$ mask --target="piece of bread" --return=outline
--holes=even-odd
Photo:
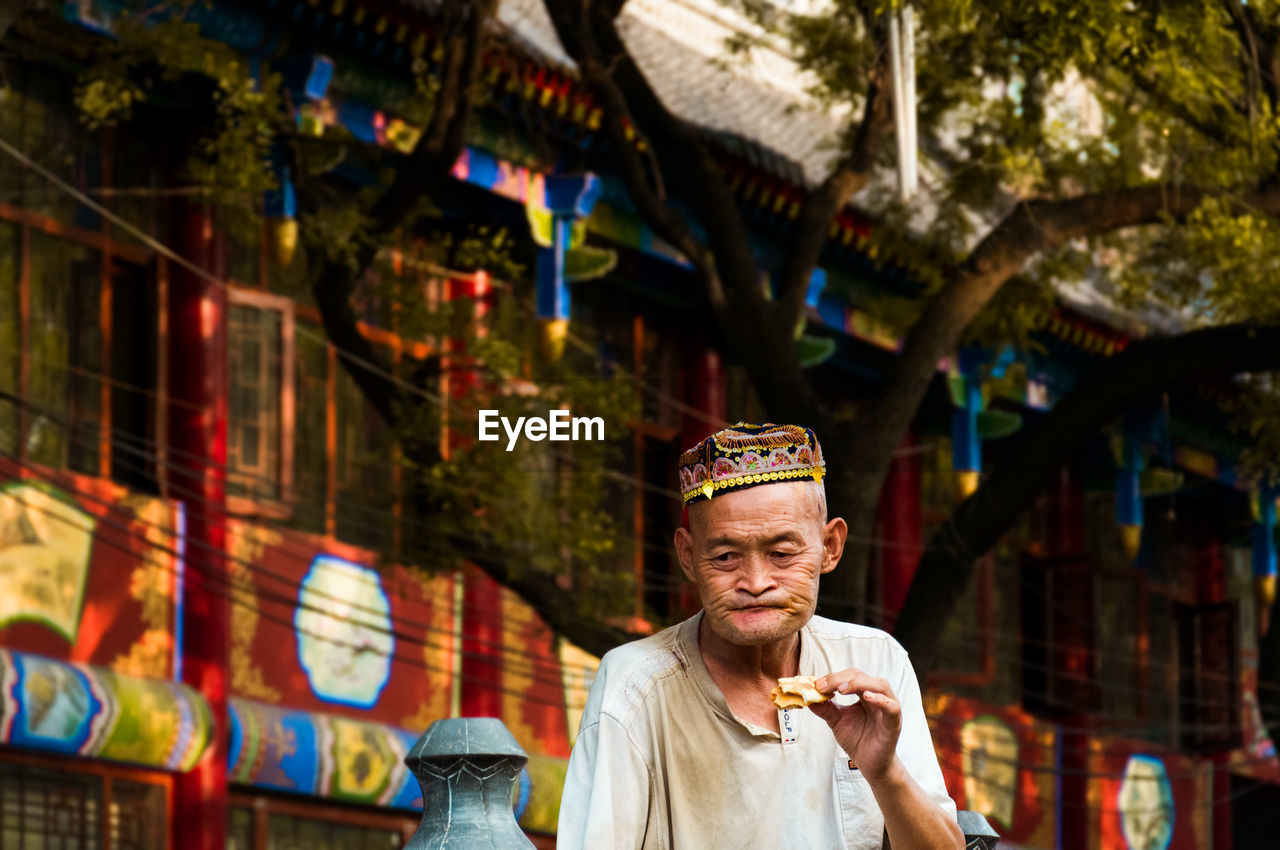
[[[805,707],[810,704],[822,702],[829,700],[830,696],[822,694],[815,688],[815,677],[807,676],[797,676],[780,678],[777,686],[771,691],[771,697],[776,706],[781,709]]]

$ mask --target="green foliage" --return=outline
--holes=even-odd
[[[635,544],[620,526],[613,500],[629,473],[621,451],[631,437],[625,423],[640,414],[639,396],[632,377],[620,371],[606,377],[599,374],[597,360],[571,347],[558,363],[537,362],[536,383],[520,374],[524,366],[533,365],[536,336],[527,308],[513,299],[502,303],[486,322],[486,335],[470,337],[467,354],[459,357],[450,374],[477,377],[479,384],[476,390],[450,402],[450,424],[463,443],[444,463],[426,471],[426,482],[464,533],[489,536],[512,553],[512,571],[534,569],[562,576],[579,592],[582,611],[597,614],[623,610],[633,593],[625,566]],[[514,451],[508,451],[505,431],[497,442],[476,442],[478,408],[496,408],[513,423],[520,416],[547,417],[549,410],[567,409],[576,417],[599,417],[604,421],[604,442],[531,442],[522,438]]]
[[[1155,0],[985,0],[981,2],[915,1],[918,117],[925,190],[922,199],[904,207],[889,180],[878,181],[857,200],[877,221],[871,249],[888,262],[909,266],[922,288],[913,298],[882,294],[857,304],[901,337],[918,321],[923,303],[946,283],[944,268],[963,269],[966,256],[1020,200],[1072,198],[1084,193],[1160,185],[1174,198],[1184,185],[1208,191],[1209,197],[1192,215],[1078,240],[1037,256],[1004,286],[962,335],[965,344],[1036,349],[1035,337],[1067,289],[1089,289],[1091,298],[1109,299],[1133,327],[1157,317],[1158,326],[1280,320],[1280,228],[1275,217],[1242,204],[1247,192],[1275,183],[1280,161],[1279,92],[1268,91],[1266,53],[1280,43],[1280,3],[1166,3]],[[734,39],[724,47],[729,57],[781,42],[814,77],[813,93],[823,102],[859,119],[876,58],[876,29],[895,2],[844,0],[812,5],[813,14],[779,13],[775,4],[740,3],[764,34]],[[1280,457],[1280,446],[1271,437],[1280,427],[1280,408],[1270,380],[1249,381],[1237,414],[1240,433],[1254,445],[1247,463]],[[882,167],[893,166],[892,135],[879,151]]]
[[[641,414],[635,379],[620,369],[603,375],[598,358],[572,346],[556,363],[542,360],[529,260],[535,248],[528,235],[488,224],[445,218],[436,199],[424,197],[391,235],[372,233],[371,206],[395,177],[396,154],[358,142],[340,128],[328,128],[320,138],[297,132],[278,75],[268,74],[256,83],[235,51],[202,35],[197,25],[183,19],[184,3],[152,6],[142,18],[118,20],[117,35],[82,77],[76,95],[82,120],[92,128],[129,121],[142,103],[182,100],[192,145],[186,174],[220,207],[220,224],[231,237],[255,245],[263,229],[262,193],[276,187],[270,156],[284,149],[292,158],[299,195],[315,201],[299,216],[300,242],[287,267],[270,267],[270,288],[305,303],[324,267],[336,265],[350,270],[353,308],[362,321],[395,330],[402,340],[427,344],[427,360],[405,354],[395,367],[408,389],[392,423],[405,493],[440,512],[427,523],[434,529],[442,517],[454,539],[484,538],[501,545],[514,571],[534,569],[562,576],[587,615],[600,617],[630,609],[635,597],[629,581],[633,542],[616,521],[619,483],[631,475],[622,451],[632,440],[626,424]],[[476,410],[497,407],[505,417],[546,416],[551,409],[568,409],[576,417],[603,417],[605,441],[527,443],[508,453],[505,442],[477,442]],[[357,92],[421,128],[429,121],[441,86],[420,61],[409,80],[341,76],[334,85],[373,87]],[[429,571],[458,564],[461,552],[440,533],[424,534],[408,523],[400,556]],[[615,251],[583,244],[585,231],[578,226],[568,260],[570,279],[602,277],[617,264]],[[476,300],[443,296],[443,280],[484,271],[498,296],[486,302],[488,315],[479,319]],[[343,161],[382,176],[377,185],[359,191],[327,175]],[[448,459],[423,467],[414,462],[415,449],[435,450],[444,428],[451,434]],[[385,454],[367,462],[386,464]]]
[[[328,205],[320,207],[312,214],[301,219],[303,240],[311,249],[327,259],[345,266],[354,274],[358,273],[358,255],[361,247],[369,243],[367,232],[369,222],[366,210],[359,205],[353,203],[344,205]]]
[[[244,59],[228,46],[201,35],[198,24],[181,19],[186,3],[168,3],[150,9],[140,19],[121,17],[116,24],[118,38],[105,47],[103,57],[86,71],[76,91],[76,102],[85,123],[91,128],[110,126],[129,119],[135,106],[163,87],[181,85],[193,87],[212,86],[209,103],[214,116],[206,132],[195,144],[188,166],[189,175],[220,205],[250,214],[256,213],[263,192],[276,186],[269,159],[269,149],[277,133],[287,127],[279,76],[272,74],[255,82]]]
[[[1183,223],[1167,223],[1129,240],[1130,262],[1116,264],[1112,277],[1125,303],[1133,306],[1157,304],[1181,312],[1199,322],[1217,323],[1243,321],[1273,322],[1280,319],[1280,225],[1274,218],[1246,211],[1228,198],[1209,198]]]

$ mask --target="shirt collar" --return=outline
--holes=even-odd
[[[762,735],[777,738],[777,733],[739,719],[732,712],[723,693],[711,676],[702,657],[699,645],[699,629],[706,610],[702,610],[679,625],[677,635],[677,645],[686,662],[694,683],[711,708],[725,720],[738,724],[754,735]],[[799,632],[800,644],[800,655],[798,669],[800,675],[819,676],[831,671],[818,671],[816,667],[817,662],[809,626],[807,621]]]

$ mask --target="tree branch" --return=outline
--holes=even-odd
[[[792,340],[793,323],[784,322],[776,306],[765,298],[745,221],[716,161],[699,132],[666,109],[621,40],[614,20],[622,4],[588,0],[545,0],[561,43],[577,65],[584,79],[601,99],[614,153],[634,203],[653,228],[688,254],[698,271],[728,353],[750,371],[758,393],[773,417],[821,425],[825,416],[796,357]],[[649,186],[645,161],[625,135],[626,121],[643,134],[665,176],[665,185],[687,205],[707,233],[707,246],[701,246],[685,221]]]
[[[849,460],[853,468],[839,471],[847,501],[839,506],[851,524],[851,535],[869,538],[880,491],[894,451],[901,444],[935,375],[940,361],[954,352],[964,330],[996,293],[1031,257],[1071,239],[1188,215],[1213,193],[1199,188],[1158,185],[1096,193],[1063,200],[1037,200],[1020,203],[978,244],[956,276],[927,307],[907,336],[878,399],[848,438],[860,448]],[[859,569],[835,573],[826,584],[830,615],[848,615],[863,593]],[[1264,186],[1237,201],[1243,210],[1280,213],[1280,190]],[[850,561],[865,559],[867,548],[855,540],[850,550]]]
[[[1234,324],[1135,342],[1093,370],[1004,456],[975,493],[959,505],[950,519],[929,538],[896,626],[895,636],[911,653],[917,671],[929,671],[936,659],[939,627],[948,620],[971,576],[976,559],[988,552],[1015,523],[1087,437],[1131,408],[1168,390],[1242,373],[1280,370],[1280,327]]]
[[[1225,146],[1230,146],[1240,143],[1241,139],[1232,139],[1228,134],[1232,113],[1219,104],[1214,104],[1212,109],[1213,117],[1206,119],[1197,116],[1186,103],[1177,99],[1161,88],[1156,80],[1147,76],[1145,68],[1133,67],[1125,63],[1122,72],[1125,77],[1148,97],[1152,102],[1204,136]]]
[[[818,261],[832,222],[854,195],[867,185],[876,158],[893,120],[889,59],[881,24],[868,26],[878,37],[877,59],[869,73],[863,114],[849,151],[820,186],[808,195],[791,230],[793,235],[785,255],[779,279],[779,298],[784,326],[793,327],[800,319],[811,274]]]
[[[445,45],[440,87],[429,123],[409,157],[397,170],[397,178],[371,208],[372,229],[375,234],[386,234],[398,227],[424,195],[428,195],[449,179],[450,171],[462,150],[475,98],[487,26],[496,8],[496,0],[454,0],[446,3],[446,28],[441,37]]]
[[[626,127],[636,128],[637,123],[631,114],[625,96],[609,72],[609,65],[596,46],[589,15],[583,13],[582,4],[568,0],[547,0],[546,5],[562,45],[578,65],[584,80],[600,98],[612,151],[631,199],[644,219],[665,239],[684,254],[706,282],[709,300],[714,304],[724,304],[725,297],[714,262],[682,216],[666,202],[665,195],[651,185],[645,162],[632,140],[627,138]]]
[[[670,171],[677,179],[667,182],[680,197],[689,196],[688,181],[711,183],[714,177],[705,166],[709,160],[701,140],[691,128],[665,108],[630,55],[617,32],[613,18],[621,11],[621,4],[609,5],[589,0],[546,0],[546,5],[560,41],[580,69],[583,79],[599,95],[614,156],[636,208],[658,233],[682,251],[696,267],[706,287],[709,300],[717,310],[727,304],[723,278],[726,273],[731,277],[735,270],[718,261],[700,244],[686,221],[651,185],[645,162],[633,141],[627,138],[626,126],[643,134],[662,170],[676,165],[670,150],[681,151],[680,166]],[[740,229],[745,240],[745,228],[735,206],[721,210],[723,223],[707,227]]]
[[[487,25],[496,7],[495,0],[446,3],[444,44],[440,87],[432,116],[411,154],[397,165],[394,179],[368,211],[370,225],[358,249],[354,268],[336,259],[326,259],[312,289],[328,339],[340,350],[344,367],[381,418],[393,428],[401,419],[406,392],[392,377],[391,366],[359,330],[358,319],[350,301],[358,279],[375,261],[381,242],[405,225],[422,198],[433,194],[446,184],[463,147],[475,97]],[[449,532],[444,536],[455,551],[530,604],[551,628],[597,656],[635,636],[581,613],[575,594],[559,585],[555,576],[529,568],[512,568],[511,554],[493,539]],[[400,439],[401,448],[415,465],[427,469],[441,460],[435,440]],[[314,214],[322,203],[314,187],[309,191],[300,191],[304,214]],[[426,517],[440,508],[423,493],[415,501],[415,510]]]
[[[383,420],[393,426],[399,419],[398,407],[405,401],[401,387],[391,377],[391,363],[359,332],[358,319],[350,301],[358,280],[374,262],[382,240],[399,228],[421,200],[444,185],[462,149],[474,99],[487,24],[496,6],[495,0],[455,1],[444,4],[445,50],[442,66],[440,89],[431,118],[410,155],[395,168],[395,178],[368,210],[369,227],[358,245],[354,266],[332,256],[324,261],[312,289],[327,337],[339,349],[342,364]],[[295,156],[295,167],[302,178],[299,195],[303,215],[316,215],[321,203],[316,191],[307,191],[307,181],[301,171],[301,157]]]
[[[877,423],[877,431],[884,432],[874,447],[886,455],[898,445],[941,360],[954,350],[965,328],[1000,289],[1033,256],[1073,239],[1188,215],[1213,193],[1200,188],[1159,185],[1096,193],[1057,201],[1041,200],[1021,203],[979,243],[962,267],[959,275],[938,294],[908,335],[871,420]],[[1239,200],[1241,209],[1269,213],[1280,212],[1280,191],[1265,186]]]
[[[576,594],[560,585],[556,576],[528,567],[512,567],[510,553],[491,539],[478,540],[469,536],[452,533],[445,536],[457,551],[465,552],[468,559],[498,583],[516,593],[537,611],[549,628],[591,654],[598,656],[639,636],[607,623],[583,611]]]
[[[1274,37],[1274,33],[1265,33],[1261,39],[1254,30],[1265,26],[1256,13],[1239,0],[1224,0],[1227,11],[1241,49],[1240,59],[1243,73],[1248,85],[1247,97],[1250,121],[1254,118],[1253,97],[1255,91],[1262,90],[1267,97],[1273,116],[1280,101],[1280,80],[1277,80],[1274,53],[1269,38]]]

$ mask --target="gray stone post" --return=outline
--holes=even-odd
[[[966,850],[994,850],[999,840],[999,835],[989,824],[985,817],[980,813],[972,811],[958,811],[958,822],[965,836]]]
[[[493,718],[452,718],[435,721],[415,744],[404,761],[416,777],[422,790],[423,812],[421,823],[404,850],[504,850],[534,847],[516,823],[513,812],[513,794],[516,781],[528,758],[501,721]]]

